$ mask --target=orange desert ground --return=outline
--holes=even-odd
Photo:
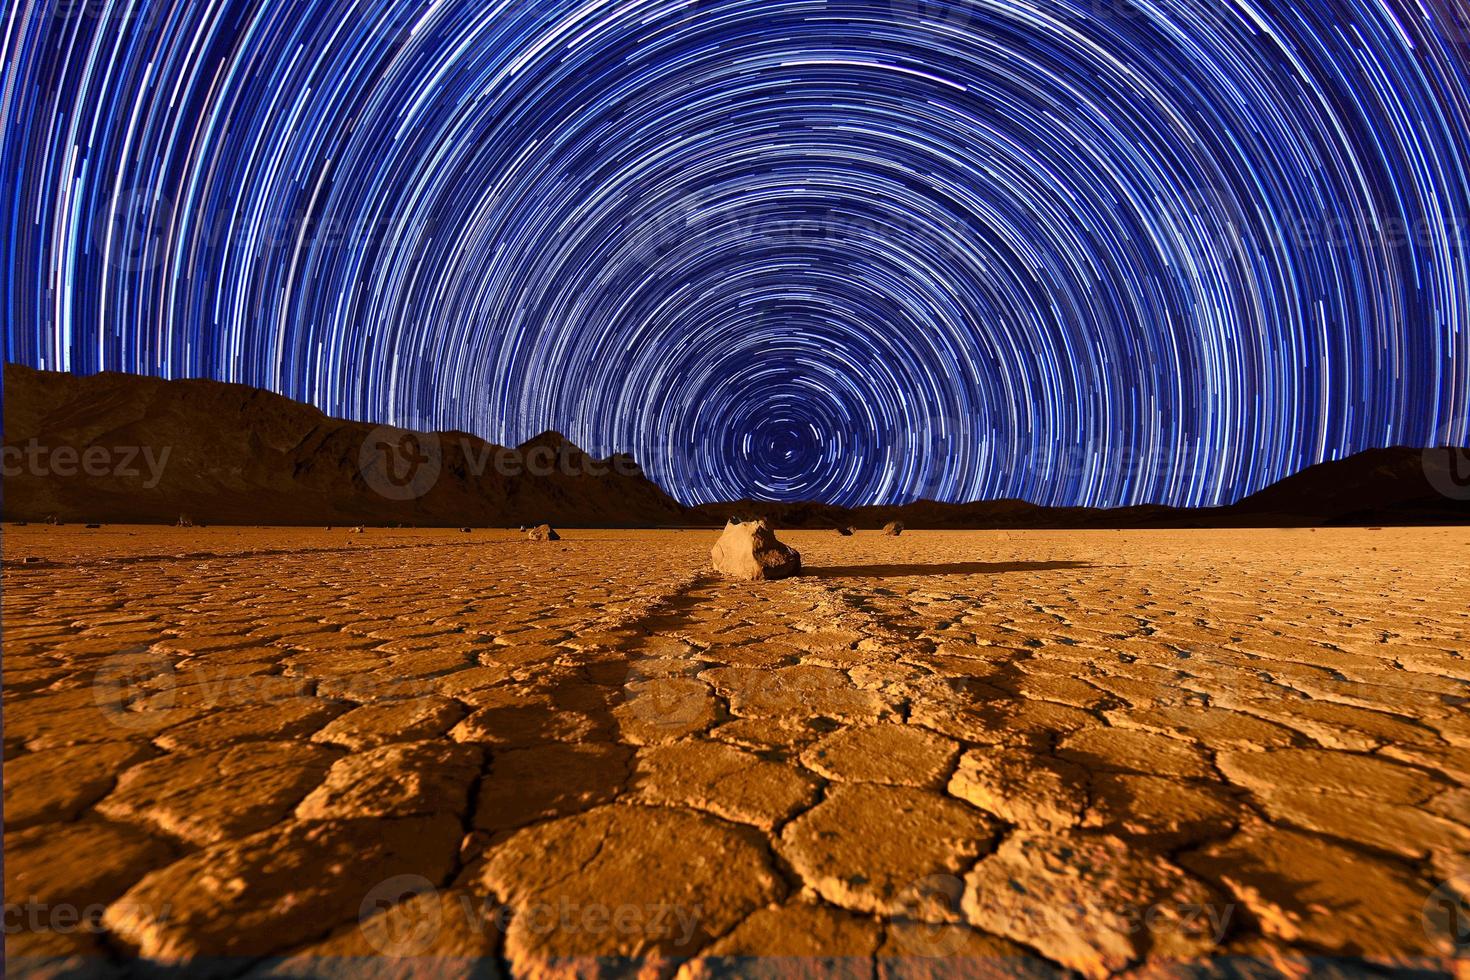
[[[403,976],[589,973],[934,976],[1163,973],[1209,965],[1307,972],[1338,964],[1457,970],[1470,878],[1470,619],[1464,575],[1470,529],[947,532],[780,532],[803,555],[802,577],[758,584],[720,580],[709,568],[714,531],[569,531],[547,544],[508,531],[84,527],[6,527],[3,585],[6,970],[106,974],[135,957],[239,976]]]

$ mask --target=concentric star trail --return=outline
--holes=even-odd
[[[508,445],[553,428],[595,453],[632,452],[657,482],[688,503],[752,496],[856,503],[1017,497],[1048,505],[1227,502],[1310,464],[1376,445],[1470,443],[1470,11],[1461,0],[972,0],[701,0],[180,3],[19,2],[4,22],[4,294],[8,359],[51,369],[210,377],[266,387],[346,417],[476,433]]]

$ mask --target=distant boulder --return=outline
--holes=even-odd
[[[560,540],[560,535],[548,524],[541,524],[530,529],[527,533],[528,540],[540,542],[547,541],[556,541]]]
[[[839,535],[844,536],[853,536],[855,529],[851,527],[837,527],[836,530]]]
[[[892,521],[885,525],[883,529],[884,534],[890,536],[898,536],[902,534],[904,530],[904,526],[902,522],[898,521]]]
[[[710,551],[715,569],[724,575],[745,580],[780,579],[799,574],[801,566],[800,553],[779,541],[765,520],[731,521],[726,526],[720,538]]]

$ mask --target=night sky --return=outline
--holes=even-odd
[[[553,428],[595,453],[632,452],[655,480],[687,503],[749,496],[856,503],[1022,497],[1042,504],[1223,503],[1321,460],[1377,445],[1470,443],[1470,9],[1465,0],[1109,0],[948,3],[943,0],[700,0],[189,3],[16,2],[4,22],[3,294],[7,359],[52,369],[211,377],[262,386],[346,417],[476,433],[508,445]]]

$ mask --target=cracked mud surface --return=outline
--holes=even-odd
[[[7,971],[105,975],[137,957],[239,976],[396,976],[601,973],[897,976],[1139,973],[1242,958],[1271,971],[1339,962],[1455,971],[1453,938],[1425,910],[1463,911],[1470,871],[1470,626],[1463,571],[1470,530],[858,533],[784,532],[809,571],[799,579],[757,584],[720,581],[707,570],[713,532],[568,532],[560,543],[532,544],[504,531],[6,528],[3,602]]]

